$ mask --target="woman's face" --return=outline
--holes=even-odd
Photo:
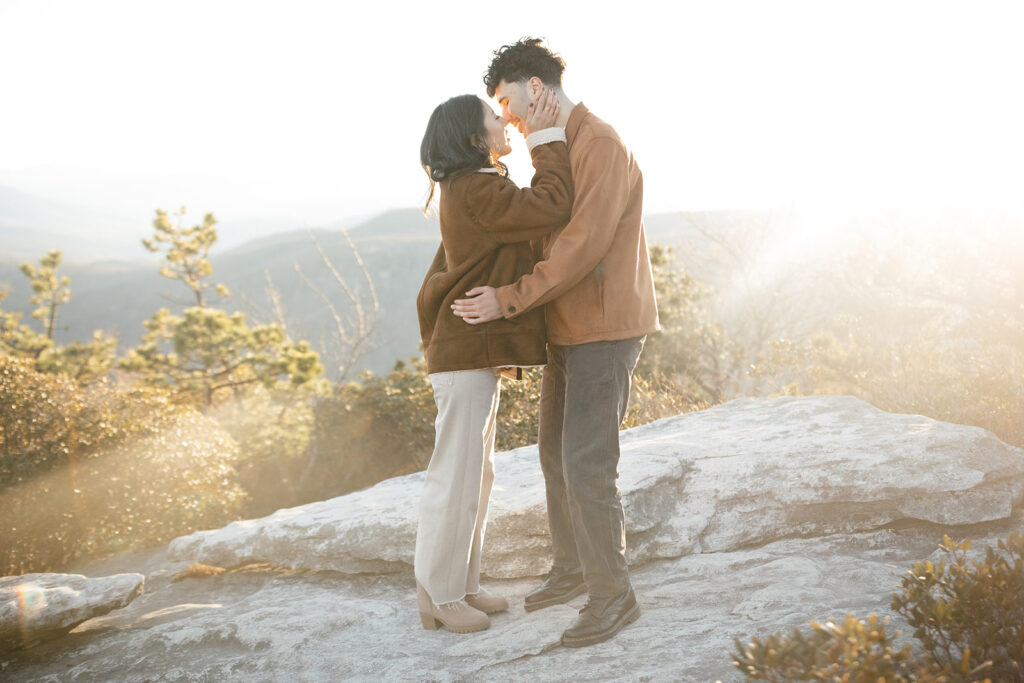
[[[495,113],[488,103],[481,100],[481,105],[483,109],[484,126],[487,133],[487,142],[492,154],[496,158],[509,154],[511,151],[508,135],[507,128],[508,121]]]

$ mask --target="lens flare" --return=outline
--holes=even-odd
[[[46,596],[44,590],[35,583],[27,582],[18,585],[15,589],[18,601],[19,613],[23,620],[38,613],[47,606]]]

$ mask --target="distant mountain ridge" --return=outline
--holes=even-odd
[[[247,240],[226,250],[220,242],[213,250],[214,282],[226,283],[233,297],[216,305],[244,312],[257,323],[279,322],[268,294],[268,278],[277,292],[292,338],[309,340],[323,355],[331,377],[339,357],[332,317],[325,305],[296,271],[296,267],[344,313],[348,301],[310,240],[312,234],[352,288],[366,290],[366,283],[340,229],[345,227],[371,273],[380,302],[380,314],[373,343],[357,370],[370,369],[379,374],[389,371],[396,361],[420,353],[414,298],[441,238],[437,217],[427,218],[416,208],[392,209],[350,227],[340,220],[318,229],[291,228],[265,235],[254,229]],[[134,234],[123,238],[125,252],[132,251],[131,262],[119,261],[110,254],[91,264],[68,258],[60,270],[71,278],[72,300],[60,310],[57,340],[63,342],[88,339],[94,329],[105,329],[120,338],[119,353],[137,344],[144,330],[142,323],[161,307],[179,310],[191,304],[189,293],[181,284],[158,276],[158,257],[145,251]],[[5,247],[0,252],[0,288],[12,291],[3,308],[31,312],[28,283],[17,268],[22,261],[36,261],[48,249],[68,250],[68,237],[34,232],[34,250],[23,257]],[[729,221],[734,214],[724,212],[707,214],[672,213],[647,217],[648,244],[681,245],[695,220],[706,226]],[[247,236],[236,231],[236,239]]]
[[[38,257],[52,249],[60,249],[75,254],[78,260],[96,260],[114,258],[132,258],[135,251],[126,236],[136,231],[140,237],[145,235],[146,224],[134,229],[131,220],[123,216],[76,205],[42,198],[5,186],[0,186],[0,257],[21,259]]]
[[[38,196],[0,184],[0,260],[35,260],[51,249],[61,249],[65,263],[90,263],[100,261],[143,261],[148,257],[139,240],[150,235],[155,210],[136,216],[129,216]],[[305,226],[302,221],[275,217],[243,219],[226,218],[218,214],[218,251],[224,253],[228,250],[289,239],[289,235],[305,235],[306,230],[346,229],[351,232],[396,237],[411,235],[438,234],[436,219],[426,219],[419,210],[410,208],[390,210],[359,221],[339,220]],[[188,213],[184,223],[201,222],[201,216]],[[172,213],[178,207],[162,207]]]

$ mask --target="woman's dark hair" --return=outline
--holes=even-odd
[[[421,144],[420,155],[421,163],[430,180],[430,188],[424,211],[428,209],[433,198],[437,182],[451,179],[474,172],[485,167],[495,167],[504,176],[508,175],[507,167],[491,154],[484,122],[483,102],[476,95],[461,95],[450,99],[435,108],[430,118]]]
[[[561,57],[541,45],[542,39],[538,38],[524,37],[515,44],[503,46],[494,52],[493,59],[484,77],[484,83],[487,89],[488,96],[493,97],[499,83],[503,80],[508,83],[519,82],[536,76],[547,86],[561,86],[561,81],[565,68],[565,64]]]

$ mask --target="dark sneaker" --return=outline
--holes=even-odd
[[[582,647],[602,642],[611,638],[627,625],[633,622],[639,617],[640,611],[632,586],[624,594],[607,598],[591,598],[582,610],[574,623],[563,633],[561,641],[565,647]]]
[[[552,569],[548,574],[544,582],[538,587],[526,595],[524,603],[525,611],[529,612],[553,605],[566,603],[587,591],[583,576],[582,569],[568,572]]]

